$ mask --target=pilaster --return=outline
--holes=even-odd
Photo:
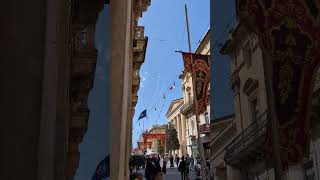
[[[293,166],[289,166],[287,171],[283,173],[284,177],[284,180],[305,180],[305,173],[303,167],[300,165],[291,165]]]
[[[182,146],[183,144],[182,149],[183,149],[182,151],[183,155],[186,155],[187,154],[187,150],[186,147],[187,149],[186,138],[186,119],[184,115],[181,115],[182,131]]]

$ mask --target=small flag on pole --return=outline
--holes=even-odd
[[[173,90],[175,87],[175,83],[173,84],[169,87],[169,90]]]
[[[92,178],[92,180],[100,180],[110,177],[110,156],[109,154],[106,158],[99,163]]]
[[[147,117],[147,113],[146,110],[147,112],[146,108],[143,112],[142,111],[138,119],[139,120],[144,118]]]

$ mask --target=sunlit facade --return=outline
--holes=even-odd
[[[168,110],[167,115],[168,122],[172,123],[175,127],[178,133],[178,137],[180,144],[180,149],[175,152],[174,153],[180,156],[188,154],[194,156],[199,155],[198,148],[197,140],[198,134],[195,113],[194,107],[193,100],[194,95],[192,87],[192,78],[190,73],[183,72],[179,77],[182,82],[182,90],[183,96],[181,99],[177,99],[172,102]],[[208,155],[209,153],[208,145],[210,132],[209,123],[210,125],[210,102],[208,102],[207,111],[199,115],[200,135],[202,139],[203,144],[205,148],[205,154]],[[210,55],[210,30],[208,30],[201,41],[195,52],[199,54]],[[209,86],[208,94],[210,94],[210,84]]]

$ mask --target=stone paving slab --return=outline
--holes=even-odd
[[[163,174],[163,180],[180,180],[181,178],[180,172],[176,169],[178,168],[168,168],[166,174]],[[189,176],[189,180],[195,180],[195,173],[194,171],[190,171]],[[139,172],[140,173],[144,174],[144,169],[140,169]],[[143,179],[145,180],[145,178]]]

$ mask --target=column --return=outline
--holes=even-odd
[[[240,170],[229,165],[227,167],[227,180],[239,180],[243,179],[241,178],[242,174],[241,176],[241,172]]]
[[[118,84],[118,86],[111,86],[110,91],[110,102],[118,102],[116,103],[110,104],[110,122],[108,123],[112,124],[112,128],[110,128],[110,148],[111,153],[110,160],[111,164],[110,169],[110,179],[116,180],[117,179],[125,179],[125,160],[127,123],[128,119],[128,114],[131,111],[130,104],[128,97],[131,95],[128,91],[132,76],[129,71],[131,60],[130,40],[132,39],[131,34],[131,16],[132,12],[131,10],[132,6],[131,1],[119,1],[113,0],[110,4],[111,13],[110,26],[111,27],[110,32],[111,56],[110,67],[110,84]]]
[[[181,115],[182,130],[182,135],[183,153],[185,155],[187,154],[186,149],[186,144],[187,146],[186,141],[186,119],[184,115]]]
[[[182,139],[181,124],[181,118],[180,120],[179,116],[176,117],[177,125],[178,136],[180,147],[178,156],[179,155],[181,158],[182,154]]]
[[[287,171],[285,172],[284,173],[284,180],[305,180],[305,174],[304,170],[301,165],[296,165],[292,166],[289,166]]]

